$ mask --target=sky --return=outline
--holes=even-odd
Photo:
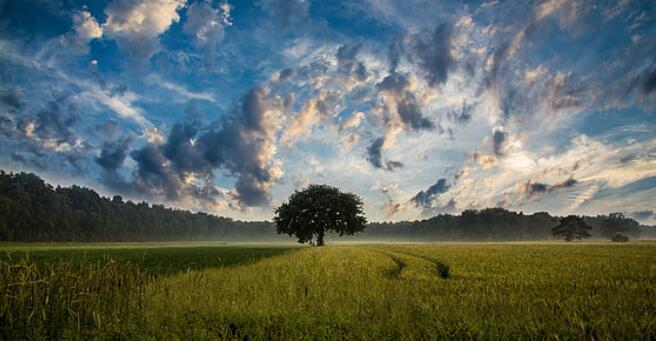
[[[544,211],[559,215],[621,212],[646,224],[656,224],[656,4],[652,1],[457,1],[381,0],[345,1],[275,0],[238,1],[184,0],[111,0],[107,1],[49,0],[0,0],[0,168],[6,171],[31,171],[56,185],[83,184],[101,193],[248,220],[272,219],[274,209],[292,193],[310,184],[327,184],[361,195],[369,221],[418,220],[442,213],[497,207],[528,213]]]

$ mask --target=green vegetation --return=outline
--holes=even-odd
[[[610,243],[441,244],[371,244],[300,248],[268,257],[263,256],[254,263],[251,255],[258,247],[242,247],[247,262],[223,266],[155,275],[155,270],[143,271],[140,262],[96,259],[76,263],[59,255],[49,258],[58,262],[53,265],[45,257],[5,260],[0,273],[1,325],[4,338],[45,337],[188,339],[244,338],[255,339],[392,339],[463,338],[508,339],[654,339],[656,335],[656,244],[649,242]],[[165,257],[165,252],[147,253],[162,247],[142,248],[135,245],[125,249],[104,249],[106,255],[121,257],[120,252],[145,252],[147,256]],[[193,247],[177,246],[177,258],[196,251]],[[216,245],[213,250],[217,255],[240,248]],[[14,247],[11,254],[21,253]]]
[[[570,215],[566,217],[561,219],[559,225],[555,226],[552,230],[553,235],[558,238],[563,238],[569,242],[575,240],[581,240],[592,236],[589,231],[593,228],[585,222],[584,218],[574,215]]]
[[[262,258],[276,255],[295,247],[293,244],[226,244],[208,243],[197,245],[193,243],[156,243],[152,244],[126,243],[119,243],[114,245],[108,244],[83,244],[42,246],[25,244],[18,246],[0,246],[0,251],[4,250],[13,261],[26,259],[38,265],[46,265],[60,262],[69,263],[91,263],[104,262],[110,259],[115,262],[137,264],[141,271],[154,275],[165,275],[182,271],[203,269],[213,267],[241,265],[254,262]]]
[[[620,233],[617,233],[611,237],[611,241],[616,242],[628,242],[630,238]]]
[[[276,226],[272,221],[244,222],[207,214],[167,208],[161,205],[123,201],[122,197],[106,198],[90,189],[76,186],[53,188],[36,175],[27,173],[8,174],[0,171],[0,241],[39,242],[99,242],[228,241],[232,242],[273,241],[280,242],[292,240],[276,234]],[[559,218],[544,212],[529,214],[513,212],[500,208],[490,208],[481,210],[465,210],[461,215],[441,214],[421,221],[383,222],[367,224],[365,231],[354,236],[342,236],[347,240],[424,242],[433,241],[532,241],[553,239],[552,228],[558,224]],[[612,214],[608,216],[582,217],[591,228],[591,238],[607,240],[618,232],[637,240],[641,234],[655,239],[656,228],[641,226],[635,221],[620,214]],[[284,216],[280,216],[283,223],[281,232],[296,236],[303,241],[318,235],[317,229],[287,229],[288,224],[284,224]],[[329,242],[342,232],[360,230],[359,222],[355,221],[348,229],[339,228],[325,236]],[[305,231],[297,236],[296,231]]]
[[[54,188],[36,175],[29,173],[7,174],[0,170],[0,241],[44,242],[49,241],[101,242],[106,241],[122,242],[127,241],[184,241],[207,240],[240,241],[272,240],[285,241],[276,235],[271,223],[265,222],[243,222],[199,212],[193,213],[189,211],[167,208],[161,205],[150,205],[146,202],[136,203],[124,200],[119,196],[115,196],[111,199],[101,196],[91,189],[77,186]]]
[[[362,199],[353,193],[341,192],[338,188],[325,185],[309,185],[306,189],[293,193],[290,197],[288,202],[284,202],[275,212],[276,231],[280,234],[286,234],[296,237],[299,243],[309,243],[323,246],[326,233],[331,233],[341,236],[355,234],[364,230],[366,226],[366,219],[364,215]]]
[[[146,289],[163,276],[211,267],[216,268],[249,264],[266,257],[280,254],[294,247],[282,245],[212,245],[174,244],[58,245],[49,246],[43,245],[10,245],[0,246],[7,254],[0,262],[0,339],[33,338],[88,338],[98,336],[134,336],[144,324],[148,299]]]

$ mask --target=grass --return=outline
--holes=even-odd
[[[60,318],[67,315],[65,308],[78,309],[73,300],[63,299],[45,304],[42,296],[24,291],[30,286],[9,286],[8,281],[51,281],[54,272],[43,271],[26,280],[14,275],[4,275],[0,280],[0,297],[3,301],[2,325],[6,325],[8,313],[19,316],[12,330],[14,338],[29,315],[16,314],[17,308],[6,308],[10,298],[19,295],[21,304],[40,301],[40,314],[55,314],[42,322],[29,337],[92,338],[209,339],[241,338],[258,339],[423,339],[448,338],[471,339],[656,339],[656,244],[645,242],[622,243],[438,244],[396,244],[342,245],[274,252],[244,261],[183,271],[166,271],[157,276],[130,277],[140,265],[134,262],[99,260],[77,267],[57,256],[61,272],[79,280],[59,282],[59,287],[76,286],[89,292],[98,291],[93,302],[109,302],[105,305],[85,305],[87,319]],[[183,269],[183,259],[196,252],[206,253],[190,247],[180,247],[169,254],[167,250],[148,253],[149,257],[162,257],[158,264],[174,261],[178,270]],[[35,272],[6,263],[2,270],[28,274]],[[214,246],[214,252],[233,251],[247,253],[255,250]],[[117,286],[115,277],[128,282],[114,292],[108,289]],[[12,260],[28,268],[33,260]],[[53,284],[42,284],[50,291]],[[144,251],[135,247],[137,254]]]
[[[255,262],[262,258],[272,256],[297,247],[296,245],[276,244],[262,244],[186,243],[94,243],[90,244],[12,244],[0,245],[0,254],[4,253],[5,257],[18,261],[22,259],[28,259],[32,263],[39,265],[53,264],[59,262],[68,262],[75,263],[80,261],[91,262],[103,261],[110,259],[116,262],[138,264],[141,270],[154,275],[166,275],[182,271],[193,270],[216,267],[241,265]]]

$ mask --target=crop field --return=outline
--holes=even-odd
[[[0,318],[1,338],[236,339],[427,339],[442,338],[477,339],[655,339],[656,332],[656,243],[648,242],[623,243],[357,244],[332,245],[324,247],[294,247],[290,245],[134,245],[123,248],[100,246],[94,248],[33,246],[0,246],[5,254],[0,269]]]

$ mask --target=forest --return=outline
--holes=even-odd
[[[117,196],[104,197],[91,189],[74,185],[69,187],[54,187],[33,173],[7,173],[0,170],[0,241],[41,242],[55,241],[60,242],[179,241],[219,240],[224,241],[280,241],[289,239],[276,234],[274,224],[267,221],[242,221],[200,212],[196,213],[143,202],[135,203]],[[552,228],[557,225],[560,218],[544,212],[529,214],[514,212],[501,208],[489,208],[481,210],[466,210],[459,215],[441,214],[425,220],[369,223],[364,233],[342,238],[346,240],[395,241],[511,241],[552,239]],[[634,220],[617,213],[583,218],[592,228],[592,239],[608,239],[617,233],[621,233],[633,239],[646,235],[653,235],[652,228],[640,225]]]

